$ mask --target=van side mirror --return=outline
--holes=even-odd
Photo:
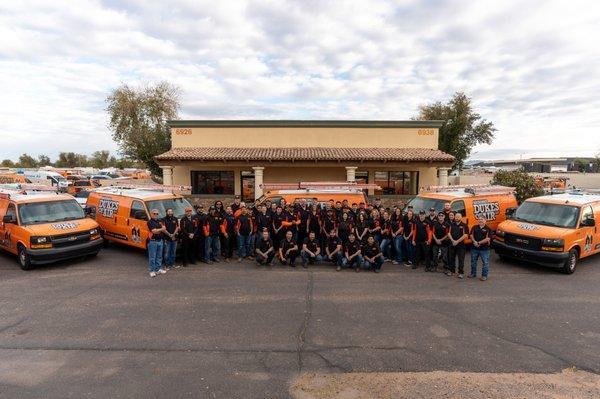
[[[13,215],[5,215],[2,220],[4,224],[16,224],[16,220]]]
[[[594,227],[595,225],[595,219],[593,218],[586,218],[581,221],[580,226],[585,227]]]
[[[505,215],[506,219],[513,219],[517,208],[515,207],[510,207],[512,208],[507,208],[505,211]]]
[[[84,208],[84,212],[86,216],[95,217],[95,207],[93,206],[85,206]]]

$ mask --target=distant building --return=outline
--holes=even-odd
[[[581,166],[584,172],[596,172],[596,162],[595,158],[567,158],[533,158],[514,160],[501,160],[479,161],[472,164],[473,168],[494,168],[506,170],[512,170],[523,169],[528,172],[535,173],[566,172],[579,171]]]

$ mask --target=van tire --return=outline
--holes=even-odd
[[[91,259],[92,258],[98,257],[97,256],[99,253],[99,251],[92,253],[86,256]]]
[[[25,271],[33,269],[32,268],[32,266],[30,256],[27,254],[26,249],[22,244],[18,244],[18,256],[19,260],[20,268]]]
[[[567,274],[571,274],[575,272],[578,261],[579,253],[577,249],[574,248],[569,251],[569,256],[567,260],[565,262],[561,270],[563,273]]]

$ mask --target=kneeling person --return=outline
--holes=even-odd
[[[340,271],[344,259],[341,239],[337,235],[335,229],[331,229],[329,236],[327,238],[325,252],[326,250],[326,260],[333,262],[337,265],[337,271]]]
[[[379,246],[377,245],[373,236],[369,236],[366,244],[363,248],[364,267],[368,269],[372,269],[374,272],[379,273],[382,265],[384,261],[383,255]]]
[[[292,238],[293,234],[289,229],[286,233],[285,238],[281,242],[279,246],[279,259],[282,264],[287,264],[295,268],[295,261],[298,254],[298,247],[296,243]]]
[[[266,264],[271,265],[275,254],[273,243],[270,237],[267,228],[262,231],[261,239],[256,243],[256,249],[255,247],[256,255],[256,260],[258,265]]]
[[[360,272],[359,271],[363,264],[363,258],[361,252],[361,246],[354,234],[355,233],[350,233],[348,237],[348,241],[345,245],[345,254],[344,265],[347,267],[354,267],[356,272]]]
[[[311,231],[308,237],[304,239],[303,245],[301,253],[302,261],[302,266],[306,268],[308,263],[313,264],[317,261],[321,261],[323,258],[321,255],[321,249],[315,234],[315,232]]]

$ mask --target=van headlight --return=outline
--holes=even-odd
[[[499,237],[503,237],[505,236],[505,232],[503,230],[499,229],[497,229],[495,234],[497,234],[495,235]]]
[[[552,247],[563,247],[564,245],[564,239],[547,239],[547,238],[543,240],[543,246]]]
[[[89,234],[93,236],[93,235],[97,235],[98,234],[98,230],[97,229],[93,229],[91,230],[90,230]]]
[[[31,244],[44,244],[48,242],[49,242],[49,238],[44,236],[38,237],[34,237],[31,237]]]

